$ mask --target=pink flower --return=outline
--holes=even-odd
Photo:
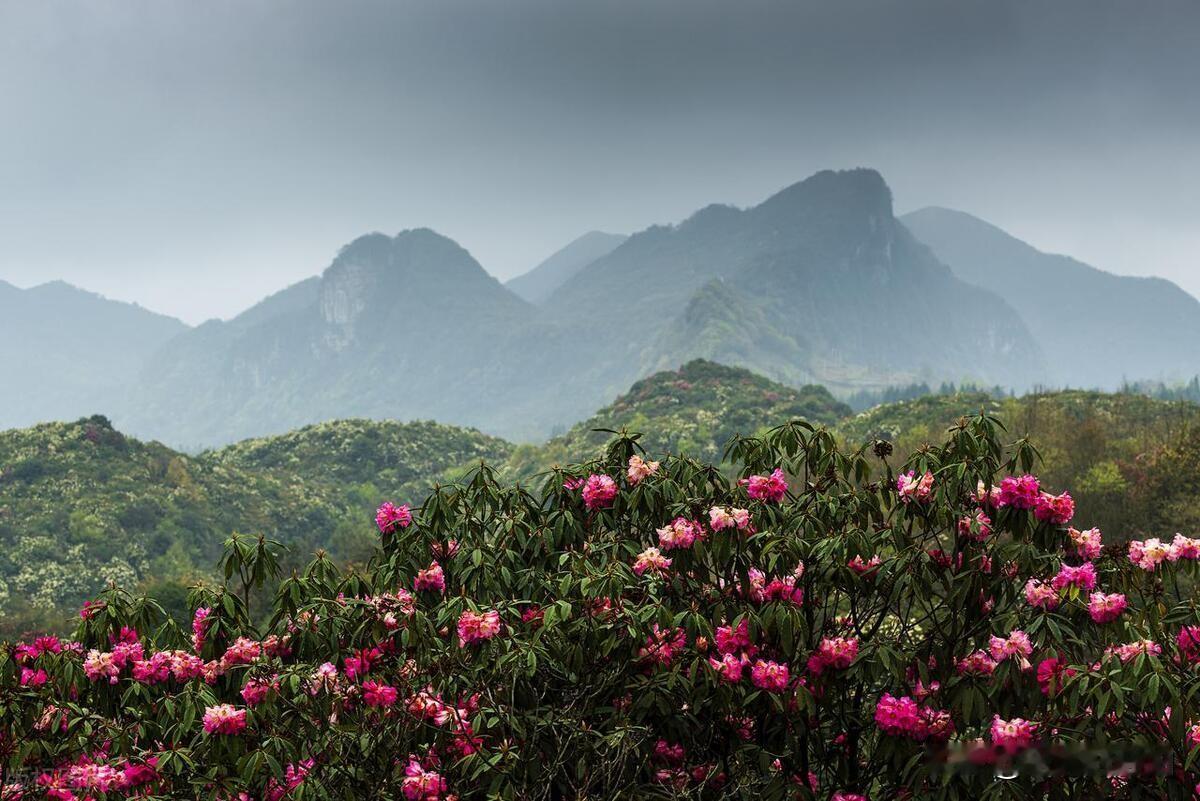
[[[646,478],[656,473],[660,467],[660,463],[656,461],[645,461],[640,455],[632,455],[628,462],[626,474],[627,480],[630,485],[636,485]]]
[[[853,637],[848,638],[839,637],[823,639],[814,653],[810,655],[807,664],[808,671],[815,675],[820,675],[828,668],[843,670],[849,667],[857,657],[859,648],[858,640]]]
[[[410,757],[405,770],[405,777],[402,782],[401,789],[406,801],[441,801],[448,788],[448,784],[444,778],[435,771],[425,770],[415,758]]]
[[[727,528],[735,527],[736,522],[732,512],[727,508],[716,506],[712,506],[709,511],[709,525],[712,531],[718,532]]]
[[[741,481],[746,485],[749,497],[767,502],[778,503],[782,501],[786,495],[788,485],[781,469],[777,468],[769,476],[753,475]]]
[[[1056,525],[1063,525],[1069,522],[1074,515],[1075,505],[1069,493],[1065,492],[1057,496],[1042,492],[1035,502],[1034,512],[1037,519]]]
[[[1153,655],[1161,655],[1162,647],[1152,640],[1141,640],[1134,642],[1105,648],[1105,656],[1114,655],[1123,663],[1128,662],[1142,654]]]
[[[1131,562],[1142,569],[1148,571],[1153,571],[1159,564],[1168,559],[1171,551],[1170,547],[1157,538],[1151,538],[1144,541],[1133,541],[1129,543],[1128,557]]]
[[[1048,696],[1054,690],[1061,689],[1065,680],[1076,674],[1075,670],[1068,668],[1066,660],[1058,657],[1051,657],[1040,662],[1037,669],[1037,680],[1042,693]]]
[[[881,564],[881,558],[877,555],[872,556],[869,560],[864,561],[860,555],[856,555],[848,561],[847,566],[859,576],[867,576],[874,573]]]
[[[980,543],[990,537],[992,521],[989,516],[980,509],[973,517],[967,516],[960,518],[957,527],[959,535]]]
[[[921,477],[917,477],[914,471],[909,471],[897,477],[896,486],[901,502],[908,504],[914,501],[921,503],[928,502],[931,496],[934,479],[933,474],[927,470]]]
[[[1090,595],[1088,607],[1089,614],[1092,620],[1100,625],[1117,619],[1128,606],[1125,594],[1115,593],[1107,595],[1101,592],[1095,592]]]
[[[957,670],[961,675],[974,676],[989,676],[993,674],[997,666],[997,662],[987,651],[977,650],[960,660],[957,665]]]
[[[460,641],[460,646],[464,647],[474,642],[486,640],[496,636],[501,630],[500,614],[494,610],[488,611],[481,614],[466,609],[460,616],[457,625],[457,630]]]
[[[1037,579],[1029,579],[1025,586],[1024,593],[1027,601],[1032,607],[1052,610],[1058,607],[1061,601],[1059,594],[1053,587]]]
[[[253,707],[262,703],[272,688],[272,684],[269,682],[252,679],[243,687],[240,694],[248,707]]]
[[[940,741],[947,740],[954,732],[953,723],[947,712],[920,706],[913,698],[907,696],[897,697],[884,693],[876,707],[874,717],[877,727],[885,734],[893,736],[903,736],[920,742],[929,739]]]
[[[1200,626],[1184,626],[1178,633],[1176,638],[1177,646],[1184,657],[1191,662],[1196,662],[1200,661]]]
[[[730,683],[737,683],[742,679],[745,666],[749,663],[744,656],[740,657],[732,653],[725,653],[720,659],[709,657],[708,661],[713,670],[717,672],[721,679]]]
[[[219,704],[207,708],[203,717],[203,730],[210,734],[237,735],[244,731],[247,725],[246,717],[247,713],[245,709],[239,709],[229,704]]]
[[[648,572],[654,575],[663,576],[671,565],[672,560],[663,556],[658,548],[650,547],[637,556],[633,566],[633,572],[640,576]]]
[[[373,681],[367,681],[362,684],[363,700],[366,705],[372,707],[389,707],[395,704],[398,694],[395,687]]]
[[[1081,565],[1074,567],[1065,564],[1060,567],[1060,571],[1054,578],[1051,583],[1055,589],[1061,590],[1069,586],[1073,586],[1083,590],[1093,590],[1096,585],[1096,574],[1094,566],[1091,562],[1086,562]]]
[[[1014,656],[1018,662],[1032,654],[1033,647],[1027,634],[1021,630],[1013,630],[1006,639],[995,636],[990,637],[989,647],[990,655],[998,662]]]
[[[736,627],[732,626],[719,626],[715,629],[714,637],[717,650],[720,655],[742,653],[751,658],[758,650],[751,642],[749,632],[749,622],[743,618]]]
[[[1189,538],[1185,537],[1177,532],[1170,546],[1168,554],[1168,560],[1174,562],[1182,559],[1195,560],[1200,559],[1200,539]]]
[[[1076,547],[1077,554],[1084,559],[1093,560],[1099,556],[1103,547],[1101,531],[1097,528],[1093,528],[1081,531],[1070,527],[1067,533]]]
[[[1195,748],[1200,747],[1200,724],[1195,724],[1190,727],[1187,733],[1187,739],[1191,748]]]
[[[1040,487],[1038,479],[1034,476],[1028,474],[1018,477],[1006,477],[1001,482],[996,502],[999,507],[1010,507],[1018,509],[1031,509],[1035,507],[1040,496]]]
[[[786,689],[790,680],[788,665],[768,660],[757,660],[751,670],[751,679],[754,686],[769,692],[781,692]]]
[[[85,658],[83,664],[84,673],[90,681],[96,682],[102,679],[113,685],[118,682],[122,665],[114,661],[112,652],[101,652],[96,649],[91,649]]]
[[[408,505],[397,506],[390,502],[386,501],[379,506],[376,516],[376,523],[380,532],[386,534],[408,526],[412,523],[412,514]]]
[[[1036,724],[1021,718],[1015,718],[1005,721],[997,715],[993,719],[991,727],[991,739],[996,746],[1010,752],[1018,752],[1031,747],[1034,743],[1036,735]]]
[[[202,649],[205,642],[207,629],[211,621],[209,620],[212,610],[208,607],[198,607],[193,616],[192,627],[193,635],[192,639],[193,645],[193,651],[199,654]]]
[[[617,494],[618,489],[615,481],[610,476],[592,474],[587,480],[582,489],[582,494],[587,510],[593,510],[599,508],[606,508],[612,505],[613,500]]]
[[[695,541],[703,536],[703,531],[700,524],[678,516],[670,525],[656,530],[662,550],[666,551],[691,548]]]
[[[39,687],[45,685],[48,681],[48,675],[44,669],[35,669],[27,667],[22,667],[20,677],[20,685],[30,687]]]
[[[675,656],[686,644],[686,632],[681,628],[664,628],[654,623],[645,644],[638,652],[638,660],[669,668]]]
[[[444,573],[442,567],[435,561],[427,568],[418,570],[414,582],[414,591],[435,591],[444,594],[446,586]]]

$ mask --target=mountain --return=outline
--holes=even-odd
[[[1127,379],[1187,380],[1200,370],[1200,301],[1165,279],[1114,275],[1065,256],[1044,253],[984,221],[963,212],[930,207],[905,215],[901,221],[963,280],[998,294],[1020,313],[1031,333],[1046,349],[1054,382],[1071,386],[1113,388]]]
[[[178,320],[151,312],[133,304],[114,301],[58,281],[23,290],[0,280],[0,372],[9,391],[0,393],[0,429],[42,421],[73,418],[92,409],[113,405],[149,354],[188,327]]]
[[[959,279],[893,217],[891,192],[877,172],[861,169],[817,174],[748,209],[709,205],[678,225],[651,227],[615,245],[611,235],[585,236],[528,275],[538,293],[561,281],[537,306],[496,281],[459,244],[428,229],[362,236],[342,249],[321,276],[290,287],[229,322],[211,321],[174,338],[151,357],[114,418],[125,431],[193,449],[276,433],[325,420],[353,417],[402,420],[433,419],[519,440],[537,440],[578,420],[641,378],[699,358],[744,367],[796,388],[817,382],[840,392],[940,379],[1020,388],[1047,379],[1041,348],[1015,312],[1000,296]]]
[[[505,286],[532,304],[541,304],[561,285],[593,261],[609,253],[628,238],[623,235],[592,231],[576,239],[527,272],[508,281]]]
[[[496,411],[517,416],[524,410],[514,397],[527,391],[518,379],[525,366],[513,341],[528,325],[533,307],[496,282],[460,245],[426,228],[391,236],[367,234],[344,247],[324,274],[283,291],[229,322],[211,321],[172,341],[147,362],[128,412],[118,420],[122,427],[140,434],[190,446],[208,446],[287,430],[310,423],[348,417],[411,419],[431,418],[466,424],[495,423]]]
[[[640,442],[652,459],[670,453],[683,453],[699,459],[719,461],[728,442],[736,434],[753,436],[768,428],[795,419],[804,419],[816,424],[831,425],[851,414],[850,408],[833,397],[823,386],[788,387],[746,370],[702,360],[694,360],[675,370],[660,371],[637,382],[626,393],[542,446],[517,446],[504,470],[511,477],[527,479],[555,465],[585,461],[601,454],[613,431],[624,430],[643,434]]]
[[[729,361],[795,385],[813,382],[844,390],[932,378],[1023,386],[1046,376],[1041,349],[1012,307],[997,295],[958,279],[893,217],[891,192],[874,170],[858,169],[840,172],[825,171],[789,187],[748,210],[720,205],[706,207],[676,226],[655,226],[635,235],[570,278],[545,301],[545,309],[564,323],[588,318],[597,309],[618,309],[629,336],[591,339],[580,343],[581,358],[590,368],[584,380],[605,387],[619,386],[651,371],[697,357]]]

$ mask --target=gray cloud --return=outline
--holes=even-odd
[[[1138,4],[1100,0],[976,3],[947,0],[803,2],[424,0],[404,2],[0,2],[0,278],[22,285],[58,278],[192,320],[234,314],[266,293],[322,269],[340,245],[362,232],[429,225],[457,239],[497,276],[513,276],[586,229],[627,231],[678,218],[711,201],[748,204],[822,167],[875,166],[889,179],[901,211],[933,203],[971,210],[1045,249],[1063,251],[1115,272],[1164,275],[1200,295],[1200,152],[1195,135],[1200,128],[1200,4],[1183,0]]]

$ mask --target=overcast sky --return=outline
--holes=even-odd
[[[497,277],[511,278],[589,228],[625,232],[680,219],[710,201],[747,205],[823,167],[871,166],[880,170],[893,188],[898,212],[936,203],[975,213],[1045,250],[1065,252],[1113,272],[1164,275],[1200,296],[1200,2],[829,0],[824,2],[508,0],[229,2],[0,0],[0,278],[23,287],[56,278],[193,321],[232,315],[285,284],[321,272],[342,244],[363,232],[429,226],[457,240]]]

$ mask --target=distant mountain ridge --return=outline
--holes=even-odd
[[[141,321],[132,330],[78,313],[63,325],[54,317],[71,302],[39,302],[35,292],[0,285],[0,305],[29,307],[0,321],[0,368],[29,393],[0,396],[0,425],[69,417],[100,407],[126,432],[196,450],[339,418],[434,419],[528,442],[563,429],[645,376],[698,359],[743,367],[795,388],[818,383],[840,394],[919,382],[1026,388],[1037,385],[1095,384],[1200,373],[1189,347],[1200,336],[1199,303],[1166,281],[1116,278],[1067,259],[1040,253],[978,220],[972,228],[951,213],[894,216],[890,188],[874,169],[820,172],[748,208],[710,204],[676,225],[655,225],[628,237],[591,232],[561,249],[528,273],[503,286],[456,242],[427,228],[365,235],[343,247],[322,274],[285,288],[228,321],[211,320],[196,328],[120,303],[121,317]],[[90,308],[112,303],[73,289],[60,289]]]
[[[579,237],[547,258],[531,270],[506,282],[505,286],[530,303],[541,304],[560,286],[595,260],[609,253],[626,240],[628,236],[597,231],[592,231]]]
[[[4,376],[0,396],[0,429],[59,419],[72,419],[99,407],[120,406],[125,392],[150,354],[189,327],[177,319],[146,310],[135,304],[115,301],[56,280],[24,290],[0,280],[0,376]]]
[[[1020,313],[1034,336],[1061,358],[1054,360],[1053,378],[1056,383],[1079,387],[1115,388],[1124,379],[1186,380],[1200,372],[1200,301],[1166,279],[1114,275],[1066,256],[1044,253],[987,222],[960,211],[930,207],[902,216],[902,222],[963,280],[999,294]]]
[[[636,321],[638,336],[619,343],[593,343],[606,352],[618,347],[622,358],[610,361],[609,386],[620,386],[645,373],[700,357],[745,367],[792,384],[819,383],[839,389],[904,382],[927,374],[1019,386],[1048,378],[1041,351],[1014,310],[998,296],[960,281],[893,217],[891,191],[875,170],[823,171],[747,209],[712,204],[675,226],[655,226],[639,233],[568,280],[544,304],[561,321],[578,319],[593,308],[621,308],[627,319]],[[739,328],[743,320],[755,330],[751,336]]]

